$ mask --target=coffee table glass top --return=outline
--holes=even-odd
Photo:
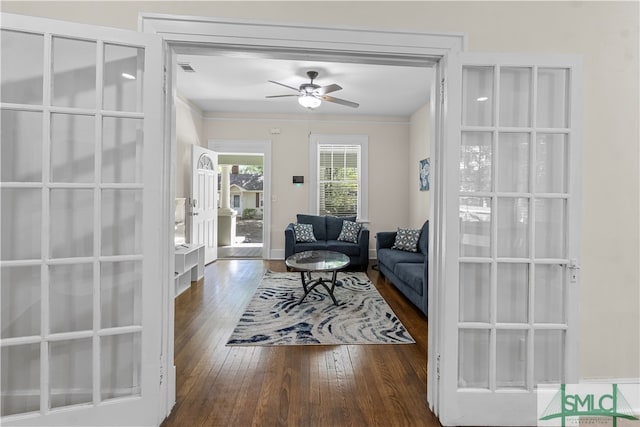
[[[287,258],[285,262],[288,267],[298,270],[307,271],[333,271],[342,269],[349,265],[350,261],[348,256],[339,252],[323,250],[315,250],[313,251],[307,251],[294,254]]]

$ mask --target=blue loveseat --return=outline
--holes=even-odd
[[[428,310],[428,256],[429,234],[429,220],[422,225],[416,253],[391,248],[395,242],[397,232],[377,232],[376,237],[376,244],[378,267],[379,271],[408,299],[426,315]]]
[[[342,230],[344,220],[356,222],[356,217],[342,217],[315,215],[297,214],[297,222],[300,224],[312,224],[316,242],[297,242],[294,229],[294,224],[290,223],[285,229],[285,259],[296,253],[313,250],[329,250],[339,252],[347,255],[350,259],[350,266],[354,266],[366,270],[368,266],[369,238],[369,230],[362,226],[358,235],[358,242],[355,243],[337,240]]]

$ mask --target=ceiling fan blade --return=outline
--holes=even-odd
[[[334,92],[342,89],[342,87],[336,84],[332,84],[330,85],[324,86],[317,89],[314,92],[315,95],[324,95],[328,93]]]
[[[296,91],[299,92],[299,89],[291,86],[286,85],[282,83],[280,83],[276,81],[269,80],[269,82],[285,87]]]
[[[288,97],[297,97],[300,95],[273,95],[271,96],[267,96],[264,98],[271,98]]]
[[[359,107],[359,104],[354,102],[349,101],[325,95],[325,96],[320,97],[325,101],[331,102],[355,108]]]

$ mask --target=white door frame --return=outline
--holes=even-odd
[[[273,259],[270,242],[271,238],[271,178],[272,174],[271,169],[272,166],[271,155],[272,140],[246,140],[210,139],[208,142],[208,148],[220,154],[263,154],[263,172],[264,176],[263,189],[263,199],[264,203],[263,210],[263,236],[262,259]]]
[[[167,81],[166,118],[170,128],[166,135],[170,139],[171,153],[176,154],[175,119],[175,107],[173,103],[175,88],[176,55],[180,53],[208,55],[234,55],[239,52],[259,54],[280,58],[308,58],[311,53],[316,60],[324,60],[392,65],[437,66],[436,78],[439,83],[446,74],[447,57],[466,50],[466,36],[461,33],[437,33],[375,30],[356,28],[282,24],[232,19],[140,13],[139,30],[160,35],[165,39]],[[432,165],[432,173],[434,177],[434,202],[431,206],[430,239],[429,264],[429,282],[436,286],[429,286],[429,305],[431,326],[429,332],[428,392],[429,406],[437,415],[439,409],[434,349],[443,335],[437,331],[443,314],[433,311],[440,302],[443,293],[438,290],[438,283],[446,283],[443,270],[445,253],[444,237],[448,225],[442,213],[445,201],[446,175],[441,168],[446,156],[444,140],[446,136],[444,125],[444,83],[434,85],[441,88],[434,93],[436,110],[432,110],[435,138],[432,149],[433,157],[439,160]],[[165,339],[170,350],[169,355],[172,361],[173,339],[173,305],[170,301],[169,325]],[[175,366],[169,378],[167,415],[175,401]],[[171,164],[170,188],[165,190],[175,197],[175,160]],[[265,219],[266,228],[271,225]]]

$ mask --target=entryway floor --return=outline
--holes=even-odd
[[[262,253],[263,243],[242,243],[236,245],[230,246],[226,246],[218,247],[218,258],[253,258],[262,259]]]

